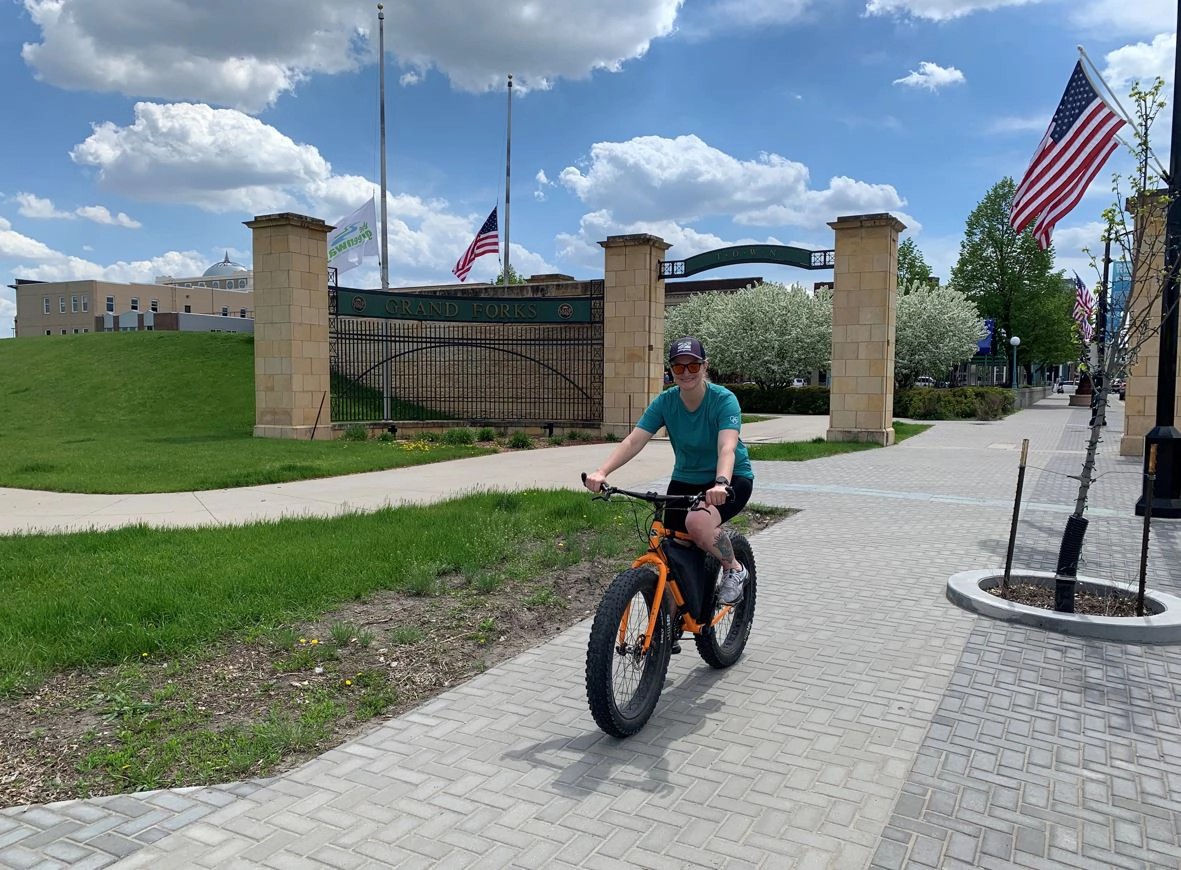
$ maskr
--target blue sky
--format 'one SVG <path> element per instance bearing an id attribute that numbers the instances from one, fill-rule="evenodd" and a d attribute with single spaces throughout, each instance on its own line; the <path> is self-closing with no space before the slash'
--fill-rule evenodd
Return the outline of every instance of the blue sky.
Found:
<path id="1" fill-rule="evenodd" d="M 946 278 L 957 256 L 965 219 L 987 190 L 1006 174 L 1020 178 L 1049 121 L 1082 44 L 1121 97 L 1132 79 L 1172 78 L 1177 6 L 1165 0 L 482 0 L 389 0 L 385 13 L 391 285 L 442 283 L 505 186 L 506 72 L 513 72 L 511 263 L 524 274 L 559 271 L 585 279 L 602 275 L 600 240 L 613 233 L 652 232 L 675 244 L 667 256 L 678 259 L 719 246 L 754 241 L 825 248 L 833 243 L 827 223 L 839 215 L 889 211 L 899 216 L 936 273 Z M 223 255 L 250 264 L 250 218 L 290 210 L 335 222 L 368 199 L 379 181 L 377 4 L 358 0 L 0 0 L 0 110 L 8 123 L 0 144 L 0 272 L 5 278 L 129 280 L 198 274 Z M 1081 248 L 1095 243 L 1118 155 L 1054 235 L 1060 266 L 1086 273 Z M 827 277 L 782 267 L 746 265 L 729 272 L 789 282 Z M 378 264 L 373 259 L 341 278 L 351 286 L 379 286 Z M 13 335 L 14 293 L 0 288 L 0 338 Z M 478 260 L 468 281 L 489 280 L 500 268 L 491 256 Z M 1168 111 L 1153 141 L 1167 166 Z"/>

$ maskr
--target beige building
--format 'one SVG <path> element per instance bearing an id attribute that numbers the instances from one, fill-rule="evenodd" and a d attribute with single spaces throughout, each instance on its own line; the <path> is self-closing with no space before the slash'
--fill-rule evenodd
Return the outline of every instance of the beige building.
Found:
<path id="1" fill-rule="evenodd" d="M 16 292 L 16 337 L 43 336 L 134 329 L 180 329 L 184 331 L 245 331 L 244 324 L 226 322 L 253 318 L 253 275 L 245 266 L 232 262 L 227 254 L 224 260 L 212 265 L 201 276 L 187 277 L 158 276 L 155 283 L 126 284 L 89 279 L 58 282 L 44 282 L 18 278 L 10 287 Z M 178 316 L 157 318 L 161 314 Z"/>

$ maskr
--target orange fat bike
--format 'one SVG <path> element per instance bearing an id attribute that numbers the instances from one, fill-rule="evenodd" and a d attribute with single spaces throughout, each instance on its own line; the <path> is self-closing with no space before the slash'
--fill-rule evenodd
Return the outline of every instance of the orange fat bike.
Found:
<path id="1" fill-rule="evenodd" d="M 636 733 L 647 723 L 659 699 L 672 653 L 680 651 L 679 641 L 685 633 L 692 634 L 700 656 L 712 668 L 728 668 L 740 659 L 752 628 L 756 599 L 756 569 L 750 544 L 742 534 L 727 530 L 736 557 L 748 571 L 742 598 L 732 606 L 719 603 L 716 592 L 722 568 L 716 559 L 693 544 L 687 534 L 667 529 L 663 523 L 665 508 L 699 509 L 705 494 L 683 495 L 627 491 L 604 484 L 595 501 L 621 496 L 651 505 L 646 537 L 650 548 L 636 559 L 631 568 L 618 575 L 605 592 L 594 617 L 587 651 L 586 684 L 589 707 L 597 725 L 607 734 L 622 738 Z"/>

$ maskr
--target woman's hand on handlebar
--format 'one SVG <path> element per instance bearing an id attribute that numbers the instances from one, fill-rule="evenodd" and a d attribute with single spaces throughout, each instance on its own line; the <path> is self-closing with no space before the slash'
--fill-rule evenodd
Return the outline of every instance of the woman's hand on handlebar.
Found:
<path id="1" fill-rule="evenodd" d="M 583 482 L 587 489 L 593 493 L 599 493 L 606 482 L 606 475 L 597 471 L 589 473 L 583 473 L 582 478 Z"/>
<path id="2" fill-rule="evenodd" d="M 704 493 L 704 500 L 707 505 L 718 506 L 724 504 L 732 498 L 732 488 L 721 484 L 716 484 Z"/>

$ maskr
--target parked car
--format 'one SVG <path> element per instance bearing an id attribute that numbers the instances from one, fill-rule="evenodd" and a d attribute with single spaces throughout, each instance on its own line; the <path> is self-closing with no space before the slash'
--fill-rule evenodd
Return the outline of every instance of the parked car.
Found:
<path id="1" fill-rule="evenodd" d="M 918 388 L 931 388 L 935 387 L 935 382 L 933 378 L 928 376 L 921 376 L 916 379 L 915 386 Z"/>
<path id="2" fill-rule="evenodd" d="M 792 379 L 791 387 L 795 388 L 799 388 L 808 386 L 808 383 L 806 379 L 801 377 L 797 377 Z"/>

